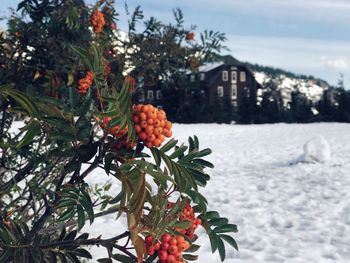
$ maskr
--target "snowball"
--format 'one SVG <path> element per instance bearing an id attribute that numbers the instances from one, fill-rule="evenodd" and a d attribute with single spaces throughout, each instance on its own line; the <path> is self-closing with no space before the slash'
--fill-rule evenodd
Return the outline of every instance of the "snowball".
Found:
<path id="1" fill-rule="evenodd" d="M 325 138 L 321 136 L 318 136 L 314 138 L 305 143 L 303 147 L 304 151 L 303 155 L 299 157 L 299 162 L 318 162 L 323 163 L 329 161 L 331 157 L 331 150 L 329 144 Z"/>

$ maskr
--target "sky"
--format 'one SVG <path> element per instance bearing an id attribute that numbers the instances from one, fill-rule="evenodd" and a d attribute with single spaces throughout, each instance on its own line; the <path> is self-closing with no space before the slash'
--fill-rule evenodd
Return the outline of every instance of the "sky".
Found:
<path id="1" fill-rule="evenodd" d="M 343 73 L 345 86 L 350 89 L 350 0 L 223 0 L 179 0 L 175 1 L 153 0 L 126 0 L 130 10 L 139 5 L 144 12 L 145 17 L 153 16 L 164 22 L 173 22 L 172 10 L 177 7 L 181 8 L 184 14 L 185 25 L 189 26 L 194 25 L 198 26 L 196 30 L 197 35 L 205 29 L 210 29 L 225 33 L 227 38 L 226 46 L 231 50 L 224 54 L 230 54 L 240 60 L 280 68 L 300 74 L 312 75 L 326 80 L 332 85 L 336 85 L 341 72 Z M 116 0 L 117 9 L 121 15 L 118 25 L 120 29 L 126 30 L 126 26 L 124 14 L 124 7 L 125 1 Z M 0 17 L 8 14 L 7 7 L 17 5 L 20 0 L 0 0 Z M 4 21 L 0 22 L 0 26 L 4 27 Z M 93 0 L 86 1 L 92 4 Z"/>

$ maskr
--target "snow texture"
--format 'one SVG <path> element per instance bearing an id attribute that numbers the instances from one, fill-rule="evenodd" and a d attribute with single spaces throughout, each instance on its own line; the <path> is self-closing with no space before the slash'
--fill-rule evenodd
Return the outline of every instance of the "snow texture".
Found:
<path id="1" fill-rule="evenodd" d="M 331 150 L 330 146 L 323 136 L 318 136 L 314 138 L 305 143 L 303 147 L 304 151 L 304 153 L 298 158 L 298 162 L 319 162 L 323 163 L 329 161 L 331 157 Z"/>
<path id="2" fill-rule="evenodd" d="M 197 134 L 202 148 L 209 147 L 214 151 L 209 159 L 216 167 L 208 172 L 212 175 L 207 188 L 200 190 L 209 200 L 209 210 L 217 210 L 232 222 L 238 225 L 239 231 L 234 236 L 239 246 L 240 253 L 228 247 L 225 263 L 257 263 L 264 262 L 313 263 L 350 262 L 350 177 L 348 172 L 350 168 L 350 124 L 320 123 L 318 124 L 279 124 L 257 125 L 220 125 L 216 124 L 174 125 L 174 134 L 181 142 L 186 142 L 189 135 Z M 91 231 L 91 237 L 101 236 L 107 238 L 125 231 L 125 217 L 121 221 L 115 221 L 116 214 L 105 218 L 98 218 L 92 227 L 85 227 L 82 231 Z M 197 243 L 201 245 L 198 263 L 213 263 L 220 262 L 218 253 L 212 255 L 209 241 L 202 228 Z M 302 144 L 315 137 L 305 145 L 305 154 L 319 162 L 301 162 L 290 165 L 291 160 L 302 153 Z M 110 179 L 100 170 L 88 178 L 90 184 L 103 183 Z M 106 256 L 106 250 L 99 248 L 91 248 L 92 252 L 96 258 L 91 262 L 96 262 L 97 256 L 101 257 Z M 120 187 L 116 182 L 112 189 L 117 193 Z M 329 144 L 332 146 L 332 158 L 330 158 Z"/>

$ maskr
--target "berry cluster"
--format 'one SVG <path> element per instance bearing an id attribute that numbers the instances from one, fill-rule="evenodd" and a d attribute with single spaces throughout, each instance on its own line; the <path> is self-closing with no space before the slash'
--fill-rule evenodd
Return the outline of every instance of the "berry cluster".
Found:
<path id="1" fill-rule="evenodd" d="M 189 237 L 189 239 L 193 239 L 195 230 L 202 222 L 200 218 L 196 218 L 193 209 L 190 204 L 187 203 L 184 209 L 181 213 L 179 217 L 180 220 L 188 220 L 192 223 L 191 224 L 188 229 L 178 229 L 179 232 Z"/>
<path id="2" fill-rule="evenodd" d="M 89 71 L 84 78 L 80 79 L 79 82 L 78 92 L 81 94 L 86 94 L 87 90 L 89 89 L 92 84 L 94 78 L 94 74 L 90 71 Z"/>
<path id="3" fill-rule="evenodd" d="M 103 28 L 106 23 L 104 16 L 104 15 L 101 11 L 97 10 L 96 10 L 91 14 L 90 21 L 94 29 L 94 32 L 97 33 L 101 33 L 103 29 Z"/>
<path id="4" fill-rule="evenodd" d="M 185 206 L 184 210 L 181 212 L 179 218 L 181 221 L 186 220 L 187 220 L 191 222 L 191 224 L 187 229 L 179 228 L 174 229 L 184 235 L 185 235 L 190 239 L 192 240 L 194 236 L 194 233 L 197 227 L 202 224 L 202 222 L 200 218 L 196 218 L 195 214 L 193 210 L 193 209 L 189 203 L 188 202 Z M 167 208 L 170 209 L 174 206 L 174 203 L 172 202 L 168 202 Z"/>
<path id="5" fill-rule="evenodd" d="M 182 257 L 182 252 L 186 251 L 190 246 L 189 242 L 185 240 L 183 236 L 179 235 L 175 236 L 166 233 L 161 236 L 160 242 L 154 240 L 153 236 L 150 235 L 146 237 L 145 241 L 146 245 L 147 253 L 152 256 L 156 252 L 158 253 L 159 263 L 181 263 L 185 262 Z"/>
<path id="6" fill-rule="evenodd" d="M 155 107 L 149 104 L 147 105 L 139 104 L 134 106 L 133 111 L 133 121 L 135 125 L 135 130 L 137 134 L 139 141 L 143 142 L 146 147 L 150 148 L 154 146 L 157 147 L 161 146 L 166 137 L 171 137 L 172 135 L 171 126 L 172 128 L 172 123 L 166 119 L 166 114 L 163 110 L 159 110 Z"/>
<path id="7" fill-rule="evenodd" d="M 120 127 L 120 126 L 117 125 L 108 129 L 108 133 L 114 136 L 119 141 L 115 144 L 115 148 L 118 150 L 122 149 L 123 148 L 131 148 L 135 147 L 135 144 L 128 140 L 127 139 L 128 128 L 126 127 L 123 129 L 119 131 Z M 111 117 L 104 117 L 101 123 L 100 124 L 101 127 L 104 128 L 108 126 L 110 121 L 111 121 Z"/>
<path id="8" fill-rule="evenodd" d="M 190 32 L 186 34 L 185 40 L 190 41 L 194 40 L 195 37 L 195 33 L 194 32 Z"/>

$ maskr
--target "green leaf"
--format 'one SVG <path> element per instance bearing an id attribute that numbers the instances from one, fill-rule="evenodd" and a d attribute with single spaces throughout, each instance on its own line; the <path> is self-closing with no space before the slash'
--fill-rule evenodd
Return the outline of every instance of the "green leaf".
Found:
<path id="1" fill-rule="evenodd" d="M 92 259 L 92 256 L 87 250 L 83 249 L 82 249 L 78 248 L 80 249 L 75 249 L 74 252 L 76 256 L 80 257 L 89 258 L 87 259 Z"/>
<path id="2" fill-rule="evenodd" d="M 217 250 L 218 246 L 218 239 L 219 239 L 216 233 L 215 232 L 210 230 L 208 233 L 209 239 L 211 244 L 212 252 L 213 253 Z"/>
<path id="3" fill-rule="evenodd" d="M 182 220 L 184 221 L 179 221 L 173 224 L 174 229 L 175 228 L 179 228 L 186 229 L 190 227 L 192 223 L 190 222 L 192 221 L 186 220 Z"/>
<path id="4" fill-rule="evenodd" d="M 82 229 L 82 228 L 85 224 L 85 214 L 83 209 L 82 206 L 78 205 L 77 207 L 78 223 L 78 230 Z"/>
<path id="5" fill-rule="evenodd" d="M 220 216 L 218 212 L 216 211 L 209 211 L 205 214 L 206 218 L 211 219 L 220 218 Z"/>
<path id="6" fill-rule="evenodd" d="M 157 166 L 159 167 L 161 163 L 161 159 L 160 154 L 158 150 L 159 149 L 157 149 L 153 147 L 150 149 L 152 154 Z"/>
<path id="7" fill-rule="evenodd" d="M 217 218 L 213 219 L 208 222 L 210 226 L 222 226 L 228 224 L 229 220 L 226 218 Z"/>
<path id="8" fill-rule="evenodd" d="M 183 254 L 183 257 L 185 260 L 194 261 L 198 260 L 198 256 L 197 255 L 187 254 Z"/>
<path id="9" fill-rule="evenodd" d="M 238 246 L 235 240 L 235 239 L 228 235 L 222 234 L 219 236 L 235 249 L 238 251 L 239 251 Z"/>
<path id="10" fill-rule="evenodd" d="M 194 159 L 193 162 L 200 165 L 205 167 L 214 168 L 214 165 L 211 163 L 205 160 L 201 159 Z"/>
<path id="11" fill-rule="evenodd" d="M 220 226 L 219 226 L 213 229 L 216 233 L 220 233 L 233 232 L 235 233 L 238 232 L 237 226 L 234 224 L 228 224 Z"/>
<path id="12" fill-rule="evenodd" d="M 226 253 L 225 251 L 225 247 L 223 241 L 222 242 L 221 238 L 216 239 L 218 240 L 218 249 L 221 260 L 223 262 L 225 258 Z"/>
<path id="13" fill-rule="evenodd" d="M 170 159 L 174 159 L 179 157 L 184 154 L 184 153 L 187 149 L 188 147 L 184 145 L 181 146 L 172 153 L 169 157 Z"/>
<path id="14" fill-rule="evenodd" d="M 188 252 L 194 252 L 199 251 L 197 250 L 201 247 L 199 245 L 193 244 L 185 251 Z"/>
<path id="15" fill-rule="evenodd" d="M 113 263 L 111 259 L 109 258 L 103 258 L 96 260 L 100 263 Z"/>
<path id="16" fill-rule="evenodd" d="M 173 138 L 168 142 L 164 145 L 164 146 L 160 148 L 160 151 L 164 153 L 168 151 L 174 147 L 177 143 L 178 141 Z"/>
<path id="17" fill-rule="evenodd" d="M 40 133 L 41 129 L 40 123 L 39 122 L 35 120 L 32 120 L 23 128 L 28 131 L 26 133 L 22 139 L 16 146 L 17 149 L 19 149 L 26 145 L 30 144 L 34 138 L 34 137 Z"/>

